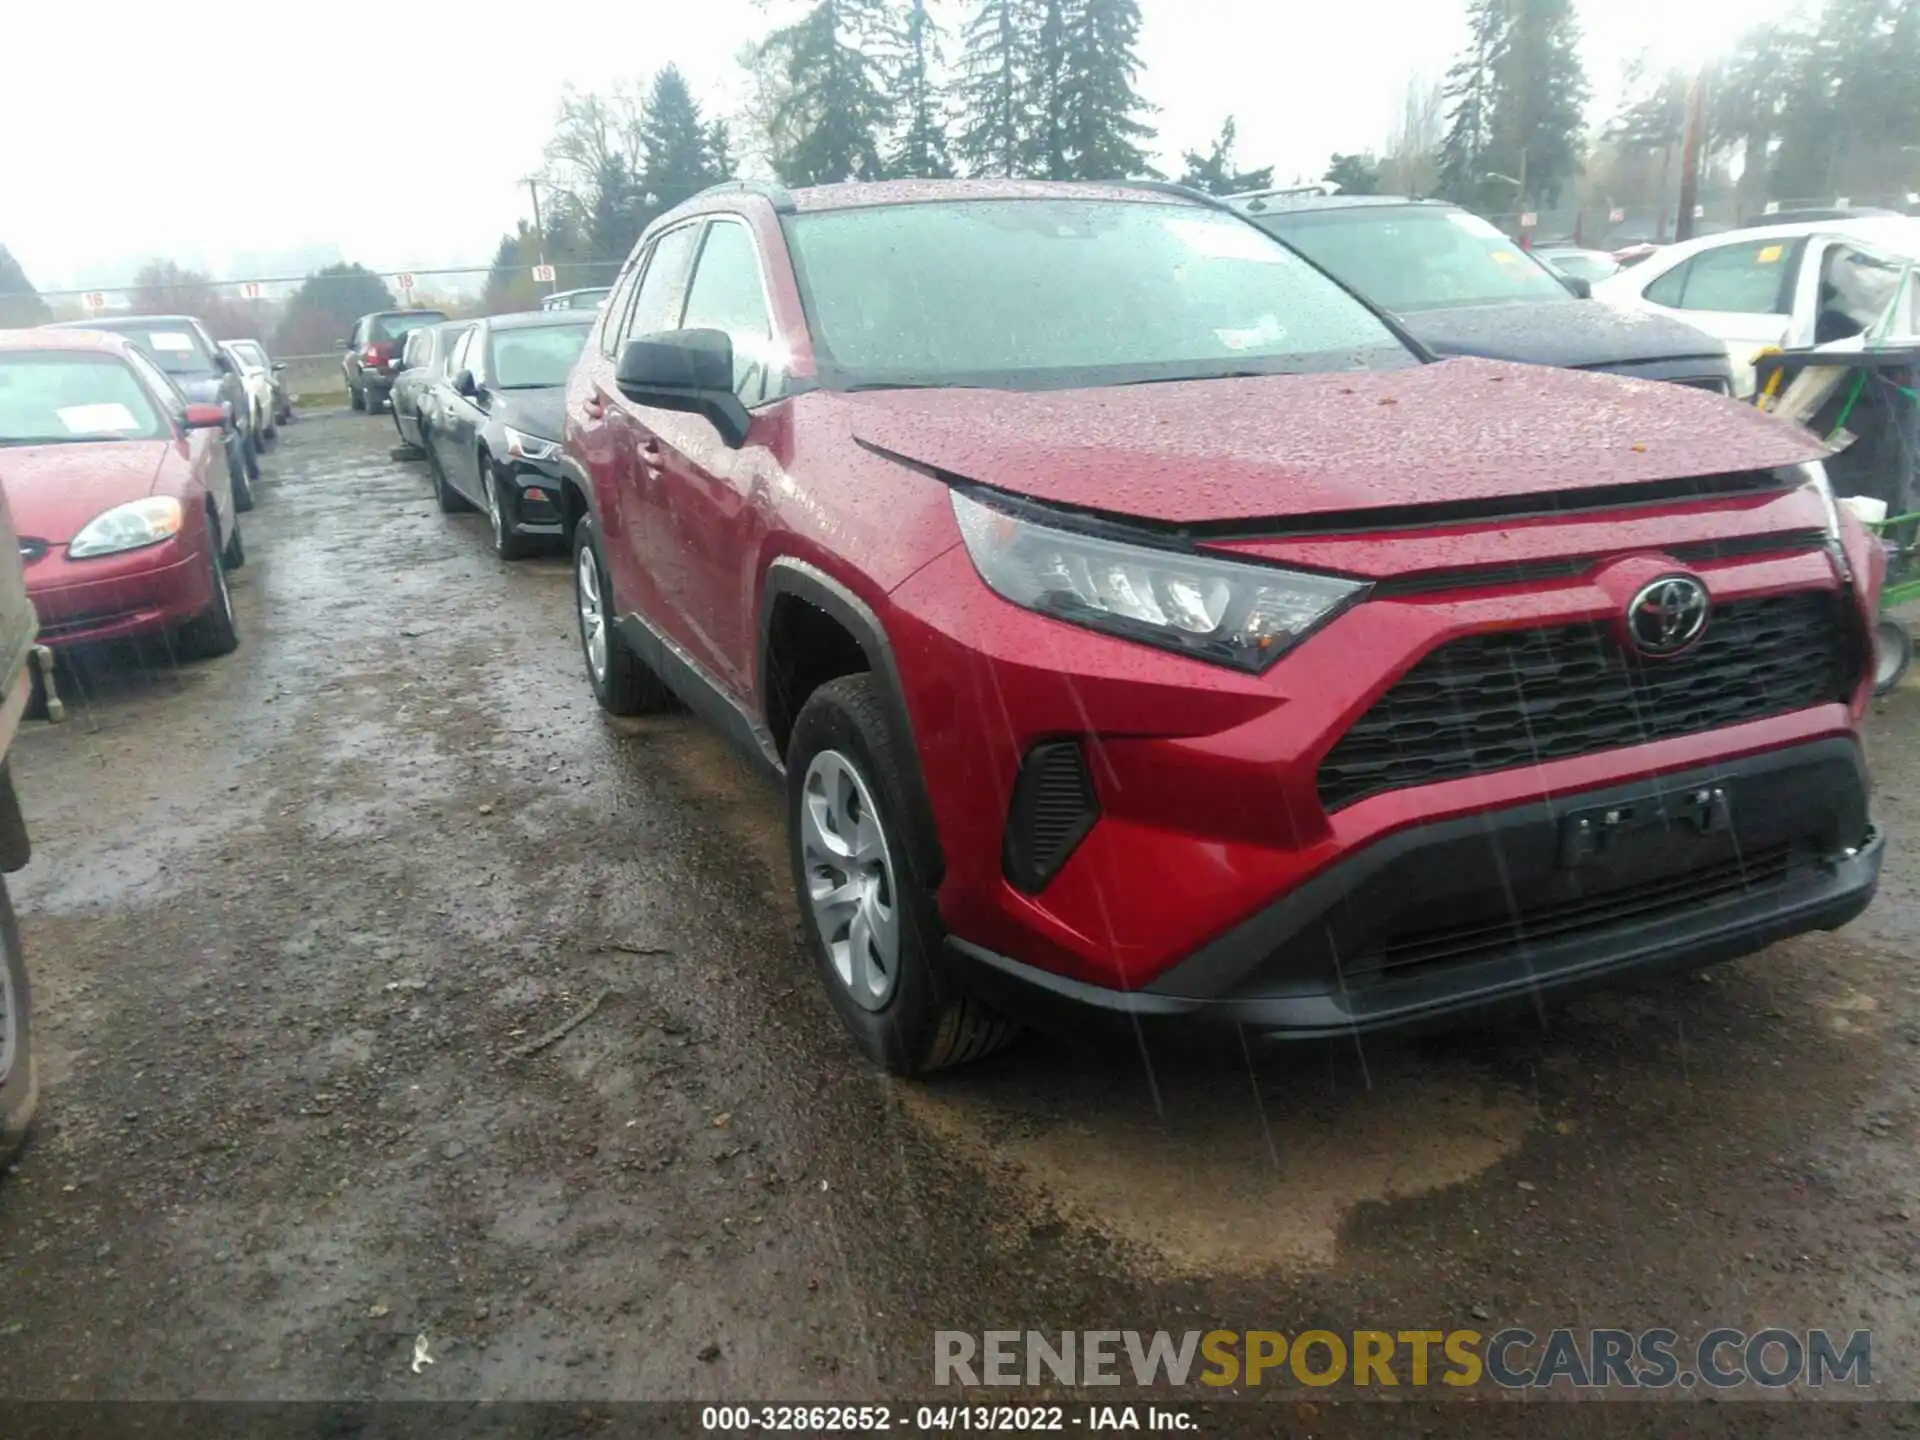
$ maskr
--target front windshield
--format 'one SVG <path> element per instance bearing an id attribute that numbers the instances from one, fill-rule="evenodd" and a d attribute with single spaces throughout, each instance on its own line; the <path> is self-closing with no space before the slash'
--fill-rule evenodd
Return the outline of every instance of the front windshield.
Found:
<path id="1" fill-rule="evenodd" d="M 166 437 L 169 426 L 128 365 L 116 356 L 54 351 L 0 353 L 0 445 L 14 446 Z"/>
<path id="2" fill-rule="evenodd" d="M 1365 368 L 1412 363 L 1412 358 L 1377 317 L 1290 252 L 1235 216 L 1195 206 L 1105 199 L 931 201 L 804 214 L 788 221 L 791 247 L 801 277 L 823 383 L 840 387 L 951 385 L 1030 389 L 1236 374 Z"/>
<path id="3" fill-rule="evenodd" d="M 517 327 L 491 331 L 488 343 L 488 372 L 496 389 L 544 388 L 563 385 L 583 345 L 592 321 L 585 319 L 575 323 Z"/>
<path id="4" fill-rule="evenodd" d="M 1260 215 L 1257 222 L 1382 308 L 1399 314 L 1460 306 L 1569 300 L 1569 291 L 1492 224 L 1467 213 L 1438 206 L 1357 207 Z"/>

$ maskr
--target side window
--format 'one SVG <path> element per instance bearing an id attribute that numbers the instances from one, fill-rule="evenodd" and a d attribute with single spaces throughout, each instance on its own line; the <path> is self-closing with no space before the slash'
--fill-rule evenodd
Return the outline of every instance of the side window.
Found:
<path id="1" fill-rule="evenodd" d="M 1683 262 L 1655 280 L 1644 289 L 1643 294 L 1647 301 L 1669 308 L 1679 308 L 1683 297 L 1686 278 L 1691 262 Z"/>
<path id="2" fill-rule="evenodd" d="M 401 362 L 401 369 L 412 368 L 420 366 L 427 344 L 428 331 L 417 330 L 410 333 L 404 345 Z"/>
<path id="3" fill-rule="evenodd" d="M 686 274 L 702 226 L 695 222 L 668 232 L 656 241 L 636 294 L 634 307 L 622 328 L 618 343 L 623 344 L 630 337 L 677 328 L 677 318 L 682 307 Z"/>
<path id="4" fill-rule="evenodd" d="M 642 252 L 628 267 L 617 280 L 601 313 L 599 343 L 602 353 L 609 358 L 617 358 L 617 344 L 621 337 L 622 323 L 640 279 L 647 266 L 648 256 Z"/>
<path id="5" fill-rule="evenodd" d="M 1655 303 L 1683 310 L 1747 314 L 1784 314 L 1789 312 L 1788 280 L 1792 273 L 1793 242 L 1783 239 L 1763 239 L 1706 250 L 1648 287 L 1645 297 Z"/>
<path id="6" fill-rule="evenodd" d="M 723 219 L 710 225 L 690 284 L 681 329 L 717 329 L 728 333 L 733 345 L 734 389 L 746 406 L 756 406 L 777 395 L 783 377 L 774 354 L 772 324 L 763 286 L 757 248 L 750 230 L 743 224 Z"/>
<path id="7" fill-rule="evenodd" d="M 1905 268 L 1849 244 L 1833 244 L 1822 259 L 1815 336 L 1816 343 L 1828 343 L 1864 333 L 1887 316 L 1895 300 Z"/>
<path id="8" fill-rule="evenodd" d="M 446 372 L 450 377 L 468 365 L 467 354 L 474 331 L 472 326 L 460 334 L 453 348 L 445 367 Z"/>
<path id="9" fill-rule="evenodd" d="M 366 341 L 366 335 L 369 322 L 363 318 L 356 322 L 350 338 L 351 343 L 354 348 L 363 348 Z"/>
<path id="10" fill-rule="evenodd" d="M 476 382 L 484 383 L 486 373 L 487 328 L 483 325 L 475 325 L 468 334 L 463 365 L 472 371 Z"/>

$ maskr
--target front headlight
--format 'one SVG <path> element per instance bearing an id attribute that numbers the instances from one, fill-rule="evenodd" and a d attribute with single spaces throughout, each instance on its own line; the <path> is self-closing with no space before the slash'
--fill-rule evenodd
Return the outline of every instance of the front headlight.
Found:
<path id="1" fill-rule="evenodd" d="M 560 443 L 530 435 L 507 426 L 505 430 L 508 452 L 510 458 L 536 461 L 556 459 L 560 452 Z"/>
<path id="2" fill-rule="evenodd" d="M 1364 582 L 1156 549 L 1040 525 L 974 500 L 955 489 L 951 502 L 967 549 L 983 581 L 1004 599 L 1041 613 L 1217 663 L 1257 673 L 1366 592 Z"/>
<path id="3" fill-rule="evenodd" d="M 179 501 L 169 497 L 150 497 L 116 507 L 97 516 L 81 529 L 68 544 L 69 559 L 89 558 L 132 550 L 159 543 L 178 534 L 183 523 L 183 510 Z"/>

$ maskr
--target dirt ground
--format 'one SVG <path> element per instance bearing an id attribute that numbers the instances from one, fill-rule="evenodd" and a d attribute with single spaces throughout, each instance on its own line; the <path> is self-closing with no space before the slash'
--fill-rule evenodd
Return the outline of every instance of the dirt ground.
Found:
<path id="1" fill-rule="evenodd" d="M 236 587 L 243 646 L 227 660 L 178 668 L 127 663 L 72 688 L 68 723 L 28 726 L 14 758 L 37 853 L 13 884 L 38 1002 L 44 1081 L 38 1138 L 0 1188 L 0 1395 L 11 1397 L 870 1399 L 930 1393 L 934 1329 L 1673 1326 L 1873 1327 L 1877 1394 L 1920 1398 L 1919 994 L 1912 964 L 1920 902 L 1920 681 L 1873 717 L 1879 819 L 1894 837 L 1880 900 L 1856 925 L 1711 972 L 1584 1000 L 1554 1018 L 1406 1042 L 1090 1057 L 1041 1040 L 928 1085 L 890 1083 L 853 1055 L 796 945 L 777 793 L 691 717 L 608 722 L 582 680 L 564 560 L 497 563 L 478 516 L 440 516 L 420 468 L 390 461 L 390 421 L 336 412 L 302 418 L 270 457 Z"/>

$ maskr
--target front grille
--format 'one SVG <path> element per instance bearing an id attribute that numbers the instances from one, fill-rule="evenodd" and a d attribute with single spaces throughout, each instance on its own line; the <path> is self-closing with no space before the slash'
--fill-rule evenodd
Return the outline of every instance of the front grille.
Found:
<path id="1" fill-rule="evenodd" d="M 1381 792 L 1692 734 L 1847 698 L 1857 669 L 1837 593 L 1808 591 L 1717 605 L 1702 640 L 1681 656 L 1650 662 L 1623 652 L 1604 625 L 1596 622 L 1468 636 L 1448 642 L 1425 657 L 1345 733 L 1319 766 L 1317 790 L 1328 811 Z"/>
<path id="2" fill-rule="evenodd" d="M 1013 792 L 1003 844 L 1003 869 L 1009 880 L 1026 893 L 1037 893 L 1048 884 L 1100 817 L 1098 801 L 1080 744 L 1073 741 L 1052 741 L 1034 746 L 1024 761 Z"/>
<path id="3" fill-rule="evenodd" d="M 1809 857 L 1803 846 L 1783 844 L 1726 859 L 1708 866 L 1638 881 L 1606 892 L 1528 906 L 1466 922 L 1453 922 L 1447 906 L 1401 918 L 1379 945 L 1347 967 L 1349 979 L 1399 978 L 1415 967 L 1469 962 L 1623 926 L 1667 918 L 1722 901 L 1770 890 L 1786 883 Z"/>

